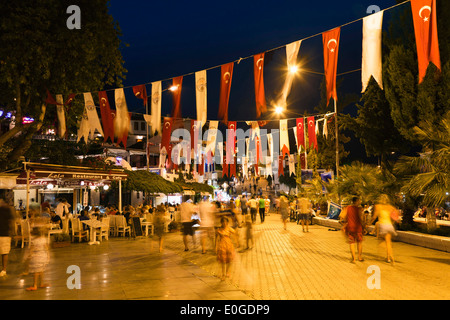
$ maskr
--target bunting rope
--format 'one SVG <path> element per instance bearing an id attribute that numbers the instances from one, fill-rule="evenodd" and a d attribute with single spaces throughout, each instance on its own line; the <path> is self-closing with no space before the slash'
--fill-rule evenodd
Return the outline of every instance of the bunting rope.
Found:
<path id="1" fill-rule="evenodd" d="M 348 22 L 337 27 L 332 28 L 326 31 L 320 32 L 310 36 L 301 39 L 295 41 L 304 41 L 321 35 L 325 32 L 338 28 L 341 28 L 360 21 L 366 17 L 362 17 L 355 20 Z M 110 92 L 108 91 L 113 91 L 120 88 L 123 89 L 128 89 L 133 87 L 137 85 L 126 86 L 117 88 L 102 90 L 95 91 L 91 91 L 91 93 L 97 93 L 103 91 Z M 412 0 L 407 0 L 392 6 L 385 9 L 379 11 L 387 11 L 410 2 Z M 239 64 L 241 61 L 249 59 L 254 57 L 254 54 L 243 58 L 242 57 L 233 61 L 228 62 L 231 63 L 235 63 Z M 171 80 L 175 77 L 171 77 L 160 80 L 153 81 L 141 84 L 139 85 L 148 85 L 154 83 L 152 82 L 160 81 L 162 82 Z M 282 48 L 287 46 L 289 44 L 285 44 L 274 48 L 263 51 L 264 52 L 271 52 Z M 357 69 L 339 74 L 336 75 L 339 76 L 344 75 L 350 73 L 359 71 L 362 69 Z M 222 64 L 211 67 L 202 70 L 208 71 L 220 67 L 225 64 Z M 184 77 L 187 76 L 194 75 L 196 71 L 184 74 L 176 77 Z M 322 73 L 311 71 L 305 71 L 303 72 L 316 73 L 314 74 L 325 75 Z M 160 91 L 163 92 L 169 90 L 169 87 Z M 148 95 L 147 99 L 151 98 L 151 95 Z M 76 94 L 82 94 L 81 92 Z"/>

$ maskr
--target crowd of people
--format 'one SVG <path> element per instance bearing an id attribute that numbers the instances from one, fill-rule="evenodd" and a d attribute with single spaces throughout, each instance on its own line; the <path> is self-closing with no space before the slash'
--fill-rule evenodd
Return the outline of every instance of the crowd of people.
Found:
<path id="1" fill-rule="evenodd" d="M 255 245 L 253 237 L 253 228 L 259 217 L 259 222 L 263 225 L 268 214 L 276 212 L 281 218 L 283 229 L 287 230 L 288 221 L 293 221 L 302 227 L 303 232 L 308 233 L 312 217 L 318 215 L 317 208 L 304 193 L 293 196 L 282 195 L 277 198 L 270 198 L 261 194 L 243 194 L 236 197 L 232 197 L 229 202 L 211 201 L 208 196 L 196 202 L 189 196 L 184 196 L 180 204 L 163 203 L 154 207 L 143 203 L 137 206 L 126 205 L 121 212 L 115 205 L 109 205 L 103 208 L 89 206 L 82 208 L 77 216 L 80 220 L 95 219 L 99 220 L 111 215 L 124 215 L 129 225 L 132 217 L 151 218 L 154 234 L 153 240 L 158 241 L 159 252 L 163 252 L 166 233 L 171 229 L 180 230 L 185 252 L 191 249 L 189 239 L 196 248 L 198 237 L 202 255 L 209 251 L 215 254 L 222 268 L 222 279 L 229 277 L 231 264 L 235 258 L 237 248 L 251 249 Z M 400 211 L 390 204 L 388 197 L 383 194 L 374 205 L 362 205 L 359 197 L 353 197 L 350 203 L 343 205 L 339 218 L 343 232 L 350 248 L 351 262 L 364 261 L 363 248 L 364 237 L 369 233 L 368 226 L 374 226 L 372 233 L 384 240 L 386 247 L 386 262 L 393 264 L 395 260 L 392 245 L 392 239 L 396 234 L 395 224 L 401 220 Z M 28 270 L 34 274 L 34 284 L 27 290 L 34 290 L 45 285 L 43 281 L 43 272 L 48 262 L 48 244 L 45 240 L 43 229 L 38 226 L 33 231 L 33 239 L 28 262 Z M 58 199 L 54 206 L 47 202 L 42 203 L 40 207 L 30 207 L 30 217 L 38 216 L 59 224 L 62 229 L 62 221 L 73 216 L 70 204 L 64 199 Z M 2 269 L 0 277 L 6 274 L 7 259 L 10 248 L 9 223 L 17 218 L 12 207 L 1 201 L 0 206 L 0 252 L 2 256 Z M 448 211 L 435 210 L 436 217 L 448 220 Z M 427 208 L 420 208 L 414 216 L 420 217 Z"/>

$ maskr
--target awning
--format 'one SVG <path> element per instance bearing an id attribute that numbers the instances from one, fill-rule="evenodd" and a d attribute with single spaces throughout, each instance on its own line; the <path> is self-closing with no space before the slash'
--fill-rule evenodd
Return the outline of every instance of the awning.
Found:
<path id="1" fill-rule="evenodd" d="M 27 171 L 29 171 L 29 185 L 32 186 L 46 185 L 49 183 L 56 185 L 68 187 L 77 187 L 96 186 L 109 184 L 113 181 L 119 181 L 126 180 L 128 175 L 123 169 L 117 168 L 103 170 L 98 168 L 69 166 L 47 164 L 33 163 L 24 163 L 25 170 L 20 173 L 16 180 L 17 185 L 27 185 Z"/>

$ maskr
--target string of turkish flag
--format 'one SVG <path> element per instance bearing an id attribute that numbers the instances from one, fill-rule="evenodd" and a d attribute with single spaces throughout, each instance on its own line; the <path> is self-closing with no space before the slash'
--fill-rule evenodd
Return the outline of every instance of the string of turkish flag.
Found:
<path id="1" fill-rule="evenodd" d="M 436 0 L 410 0 L 413 19 L 417 50 L 419 69 L 419 83 L 422 82 L 429 64 L 432 63 L 441 71 L 437 27 Z M 267 111 L 264 83 L 264 71 L 265 53 L 276 49 L 272 49 L 222 65 L 221 64 L 220 95 L 218 111 L 218 119 L 224 123 L 228 123 L 228 110 L 235 63 L 248 58 L 253 58 L 253 65 L 256 114 L 258 118 Z M 363 93 L 367 85 L 368 80 L 372 75 L 382 89 L 381 75 L 381 35 L 383 12 L 405 3 L 404 2 L 363 18 L 363 51 L 361 72 Z M 104 138 L 114 143 L 115 137 L 117 144 L 122 143 L 125 148 L 128 133 L 130 116 L 125 99 L 124 88 L 116 88 L 114 101 L 116 109 L 112 110 L 105 90 L 98 92 Z M 322 33 L 324 68 L 327 101 L 332 99 L 337 102 L 336 80 L 341 26 Z M 163 134 L 163 142 L 161 147 L 168 154 L 171 143 L 167 143 L 168 127 L 161 128 L 161 100 L 162 94 L 161 81 L 151 82 L 151 96 L 147 95 L 146 84 L 133 86 L 133 92 L 136 97 L 143 100 L 144 106 L 148 107 L 148 102 L 150 98 L 151 115 L 144 115 L 153 133 Z M 199 130 L 206 122 L 207 109 L 206 100 L 206 71 L 213 68 L 195 72 L 197 111 L 197 120 L 200 124 Z M 164 124 L 169 123 L 170 130 L 175 129 L 178 121 L 182 119 L 181 96 L 184 75 L 172 78 L 173 96 L 173 105 L 170 122 L 164 117 Z M 86 140 L 89 132 L 94 132 L 93 122 L 97 125 L 97 121 L 92 113 L 87 112 L 90 106 L 86 103 L 84 115 L 80 124 L 79 134 Z M 302 40 L 286 45 L 287 61 L 288 67 L 295 65 Z M 308 120 L 308 127 L 309 142 L 317 151 L 317 142 L 315 138 L 316 122 Z M 64 108 L 59 108 L 58 119 L 61 132 L 65 129 Z M 288 94 L 292 83 L 288 74 L 281 98 L 285 100 Z M 62 97 L 58 95 L 58 103 L 48 91 L 46 103 L 61 106 Z M 300 145 L 305 146 L 305 140 L 301 133 L 305 128 L 298 128 L 296 137 Z M 285 130 L 284 122 L 280 122 L 280 137 L 284 140 Z M 289 146 L 284 144 L 283 154 L 289 153 Z M 68 101 L 72 101 L 76 94 L 71 94 Z M 89 120 L 89 115 L 95 118 Z"/>

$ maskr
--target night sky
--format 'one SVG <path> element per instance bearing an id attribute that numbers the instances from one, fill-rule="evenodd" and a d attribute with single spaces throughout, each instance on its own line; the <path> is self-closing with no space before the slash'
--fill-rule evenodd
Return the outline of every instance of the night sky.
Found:
<path id="1" fill-rule="evenodd" d="M 130 86 L 163 80 L 163 89 L 171 84 L 171 78 L 217 66 L 275 48 L 282 47 L 271 52 L 273 57 L 265 66 L 265 83 L 268 100 L 282 87 L 285 62 L 285 52 L 284 45 L 322 32 L 365 16 L 368 6 L 375 4 L 384 9 L 396 4 L 396 0 L 328 1 L 227 1 L 222 4 L 217 1 L 134 1 L 110 0 L 110 12 L 121 28 L 123 35 L 122 40 L 130 46 L 122 49 L 127 74 L 123 86 Z M 252 59 L 245 59 L 239 65 L 235 64 L 229 104 L 229 120 L 255 120 L 255 116 Z M 341 28 L 341 41 L 337 74 L 361 68 L 362 20 Z M 306 111 L 312 112 L 319 99 L 319 87 L 323 76 L 309 73 L 302 75 L 294 82 L 291 93 L 289 110 L 299 113 Z M 323 73 L 322 37 L 318 35 L 302 42 L 298 59 L 307 69 Z M 220 67 L 208 71 L 208 119 L 216 120 L 219 100 L 219 89 Z M 183 77 L 182 104 L 183 117 L 195 118 L 195 103 L 194 74 Z M 342 90 L 360 91 L 360 71 L 345 76 Z M 172 102 L 170 92 L 164 92 L 162 115 L 170 113 Z M 127 99 L 130 111 L 141 113 L 145 112 L 141 102 Z M 384 28 L 392 13 L 400 8 L 385 12 Z M 147 85 L 147 92 L 151 91 L 151 85 Z M 287 117 L 296 117 L 292 113 Z"/>

